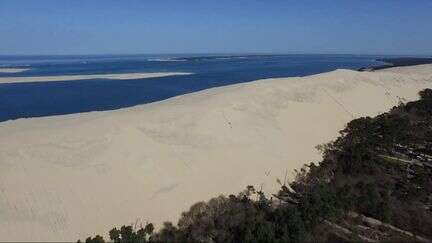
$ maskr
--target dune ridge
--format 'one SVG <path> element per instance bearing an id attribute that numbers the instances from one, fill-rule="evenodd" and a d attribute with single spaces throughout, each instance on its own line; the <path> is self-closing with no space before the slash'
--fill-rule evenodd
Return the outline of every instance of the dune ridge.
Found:
<path id="1" fill-rule="evenodd" d="M 276 178 L 283 178 L 287 170 L 291 179 L 293 170 L 299 168 L 305 163 L 320 160 L 320 155 L 313 147 L 333 139 L 349 120 L 362 116 L 373 116 L 385 111 L 398 103 L 416 99 L 418 90 L 432 87 L 432 64 L 408 67 L 393 68 L 372 72 L 341 70 L 305 77 L 269 79 L 215 88 L 176 97 L 163 101 L 119 110 L 7 121 L 0 124 L 0 241 L 71 241 L 107 231 L 111 226 L 149 221 L 159 224 L 166 220 L 174 221 L 194 203 L 221 194 L 236 193 L 250 184 L 269 192 L 277 189 Z"/>

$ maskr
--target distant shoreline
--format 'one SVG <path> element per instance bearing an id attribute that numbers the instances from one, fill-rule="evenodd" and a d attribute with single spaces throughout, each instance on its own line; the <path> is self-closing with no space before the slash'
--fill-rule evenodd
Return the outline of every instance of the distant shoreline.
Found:
<path id="1" fill-rule="evenodd" d="M 431 64 L 432 62 L 432 58 L 419 58 L 407 57 L 404 57 L 400 58 L 386 58 L 376 59 L 376 61 L 380 61 L 385 63 L 387 64 L 369 67 L 363 67 L 357 70 L 360 71 L 372 71 L 379 70 L 396 67 L 409 66 L 419 65 L 426 64 Z"/>

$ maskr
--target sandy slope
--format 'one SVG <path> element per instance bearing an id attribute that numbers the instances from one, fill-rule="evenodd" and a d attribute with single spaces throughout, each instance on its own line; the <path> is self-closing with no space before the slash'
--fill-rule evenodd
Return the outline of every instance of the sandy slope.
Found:
<path id="1" fill-rule="evenodd" d="M 0 240 L 75 240 L 92 234 L 105 232 L 113 226 L 149 220 L 158 224 L 165 220 L 176 220 L 182 211 L 187 210 L 192 203 L 225 193 L 238 192 L 251 183 L 268 191 L 277 189 L 276 178 L 283 178 L 286 169 L 291 172 L 303 164 L 321 158 L 313 147 L 337 137 L 337 132 L 352 118 L 367 115 L 374 115 L 387 110 L 398 103 L 400 99 L 411 100 L 416 99 L 418 90 L 432 86 L 432 65 L 392 69 L 372 73 L 342 70 L 301 78 L 289 78 L 271 79 L 211 89 L 196 93 L 177 97 L 168 100 L 121 110 L 19 120 L 0 123 Z"/>
<path id="2" fill-rule="evenodd" d="M 134 73 L 112 74 L 103 74 L 81 75 L 72 75 L 50 76 L 46 76 L 24 77 L 0 77 L 0 83 L 12 83 L 35 82 L 42 82 L 63 81 L 70 81 L 92 79 L 111 79 L 124 80 L 135 79 L 152 78 L 169 76 L 176 75 L 187 75 L 191 73 L 166 72 L 160 72 L 158 73 Z"/>

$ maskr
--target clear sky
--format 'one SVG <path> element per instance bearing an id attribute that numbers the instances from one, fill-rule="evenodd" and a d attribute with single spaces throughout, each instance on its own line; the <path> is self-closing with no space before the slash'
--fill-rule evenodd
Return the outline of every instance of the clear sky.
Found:
<path id="1" fill-rule="evenodd" d="M 0 0 L 0 55 L 19 54 L 99 54 L 144 53 L 253 53 L 261 52 L 282 53 L 342 53 L 365 54 L 432 54 L 432 0 L 249 0 L 154 0 Z"/>

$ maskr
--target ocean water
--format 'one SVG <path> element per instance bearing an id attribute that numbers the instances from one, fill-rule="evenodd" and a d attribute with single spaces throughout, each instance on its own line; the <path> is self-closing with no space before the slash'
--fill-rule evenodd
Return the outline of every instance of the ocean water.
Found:
<path id="1" fill-rule="evenodd" d="M 194 74 L 187 75 L 129 80 L 118 80 L 96 79 L 73 81 L 44 82 L 0 84 L 0 121 L 22 118 L 47 116 L 105 110 L 110 110 L 163 100 L 171 97 L 214 87 L 246 82 L 266 78 L 279 77 L 302 76 L 325 72 L 340 68 L 349 69 L 355 69 L 383 64 L 375 60 L 384 56 L 341 55 L 100 55 L 98 56 L 0 56 L 0 68 L 29 68 L 30 70 L 19 73 L 0 73 L 0 77 L 45 76 L 88 74 L 101 74 L 143 72 L 189 72 Z"/>

